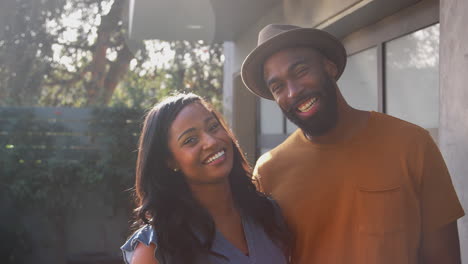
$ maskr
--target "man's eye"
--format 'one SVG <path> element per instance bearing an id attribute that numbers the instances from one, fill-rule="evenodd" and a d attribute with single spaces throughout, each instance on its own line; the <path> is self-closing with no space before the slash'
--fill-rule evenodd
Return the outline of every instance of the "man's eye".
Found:
<path id="1" fill-rule="evenodd" d="M 298 67 L 296 70 L 296 75 L 301 76 L 305 74 L 308 70 L 308 68 L 304 66 L 300 66 L 302 67 Z"/>
<path id="2" fill-rule="evenodd" d="M 282 85 L 280 84 L 274 84 L 270 86 L 270 89 L 272 93 L 276 93 L 277 92 L 281 89 Z"/>

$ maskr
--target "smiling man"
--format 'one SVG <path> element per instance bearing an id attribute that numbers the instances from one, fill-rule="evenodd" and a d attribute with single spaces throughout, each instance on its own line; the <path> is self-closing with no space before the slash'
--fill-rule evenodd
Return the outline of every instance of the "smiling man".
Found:
<path id="1" fill-rule="evenodd" d="M 351 107 L 342 96 L 336 82 L 344 70 L 346 63 L 346 51 L 338 40 L 324 31 L 287 25 L 268 25 L 259 34 L 258 46 L 248 55 L 242 66 L 242 78 L 248 89 L 260 97 L 276 101 L 286 117 L 300 127 L 286 141 L 261 157 L 257 163 L 254 173 L 254 178 L 259 188 L 277 200 L 280 205 L 289 226 L 295 235 L 293 262 L 302 264 L 315 263 L 395 263 L 408 264 L 431 263 L 460 263 L 460 253 L 456 220 L 465 215 L 454 190 L 446 165 L 436 145 L 426 130 L 415 125 L 381 113 L 362 111 Z"/>

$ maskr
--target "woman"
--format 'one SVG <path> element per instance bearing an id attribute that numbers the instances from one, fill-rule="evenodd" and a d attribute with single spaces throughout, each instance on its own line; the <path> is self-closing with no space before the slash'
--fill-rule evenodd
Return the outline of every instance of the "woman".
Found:
<path id="1" fill-rule="evenodd" d="M 250 168 L 237 142 L 220 115 L 199 96 L 192 94 L 183 94 L 166 99 L 157 105 L 147 114 L 140 139 L 136 173 L 136 194 L 138 206 L 136 210 L 138 223 L 144 225 L 132 235 L 122 247 L 125 262 L 134 264 L 159 263 L 163 264 L 184 263 L 262 263 L 281 264 L 286 263 L 289 247 L 289 236 L 276 203 L 256 191 L 251 179 Z"/>

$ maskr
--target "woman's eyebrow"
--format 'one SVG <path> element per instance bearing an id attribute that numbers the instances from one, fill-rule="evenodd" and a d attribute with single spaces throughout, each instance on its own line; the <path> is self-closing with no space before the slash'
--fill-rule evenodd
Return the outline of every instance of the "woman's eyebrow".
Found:
<path id="1" fill-rule="evenodd" d="M 211 115 L 212 116 L 207 117 L 204 121 L 205 124 L 209 122 L 214 119 L 215 119 L 215 117 Z"/>
<path id="2" fill-rule="evenodd" d="M 195 131 L 195 128 L 191 127 L 193 128 L 190 128 L 181 133 L 178 138 L 177 141 L 179 141 L 184 135 L 189 133 Z"/>
<path id="3" fill-rule="evenodd" d="M 180 134 L 177 140 L 178 141 L 186 134 L 187 134 L 196 130 L 193 126 L 192 128 L 190 128 L 186 130 Z M 214 119 L 216 118 L 214 116 L 210 116 L 208 117 L 204 120 L 204 122 L 205 124 L 209 122 Z"/>

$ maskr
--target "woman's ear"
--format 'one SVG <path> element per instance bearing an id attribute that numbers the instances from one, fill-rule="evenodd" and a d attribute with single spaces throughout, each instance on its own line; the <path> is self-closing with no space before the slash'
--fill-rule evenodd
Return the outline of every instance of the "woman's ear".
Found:
<path id="1" fill-rule="evenodd" d="M 324 66 L 327 73 L 333 80 L 337 80 L 338 70 L 336 64 L 330 60 L 326 58 L 324 58 L 323 61 Z"/>
<path id="2" fill-rule="evenodd" d="M 173 158 L 171 158 L 167 160 L 166 163 L 169 169 L 175 172 L 181 171 L 180 170 L 180 168 L 177 163 Z"/>

